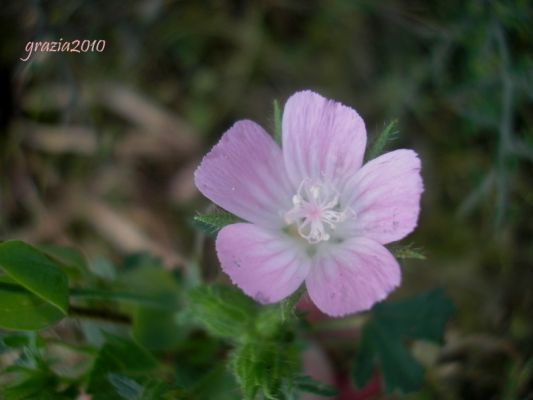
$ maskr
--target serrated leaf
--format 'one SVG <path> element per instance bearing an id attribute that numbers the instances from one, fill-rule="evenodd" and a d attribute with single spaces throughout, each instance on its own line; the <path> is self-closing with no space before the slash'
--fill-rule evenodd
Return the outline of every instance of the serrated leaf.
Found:
<path id="1" fill-rule="evenodd" d="M 364 327 L 358 352 L 354 361 L 353 380 L 358 387 L 362 387 L 370 380 L 375 363 L 379 366 L 387 392 L 399 391 L 405 393 L 417 390 L 421 385 L 423 378 L 423 369 L 406 348 L 406 342 L 413 340 L 426 340 L 434 342 L 442 342 L 444 327 L 454 310 L 452 302 L 444 295 L 443 290 L 435 290 L 407 299 L 390 303 L 380 303 L 373 308 L 371 320 Z"/>
<path id="2" fill-rule="evenodd" d="M 273 107 L 274 129 L 274 140 L 275 140 L 277 144 L 281 146 L 282 142 L 282 114 L 280 105 L 278 101 L 274 99 L 273 103 Z"/>
<path id="3" fill-rule="evenodd" d="M 397 120 L 391 120 L 385 127 L 378 135 L 369 149 L 366 156 L 366 160 L 368 161 L 377 157 L 383 153 L 387 146 L 391 141 L 395 140 L 398 134 L 397 125 Z"/>
<path id="4" fill-rule="evenodd" d="M 261 392 L 265 399 L 273 400 L 277 400 L 281 398 L 282 390 L 285 384 L 292 381 L 296 372 L 297 366 L 297 353 L 294 347 L 291 343 L 287 343 L 275 341 L 261 340 L 246 343 L 235 350 L 232 356 L 232 365 L 234 373 L 241 387 L 242 392 L 245 399 L 253 400 L 258 392 Z"/>
<path id="5" fill-rule="evenodd" d="M 229 339 L 238 340 L 240 336 L 247 333 L 252 323 L 254 316 L 257 311 L 257 306 L 251 299 L 235 288 L 224 285 L 216 284 L 206 286 L 201 286 L 190 291 L 189 298 L 194 317 L 201 321 L 208 331 L 215 336 Z"/>
<path id="6" fill-rule="evenodd" d="M 338 394 L 338 390 L 334 387 L 330 385 L 317 381 L 310 376 L 304 375 L 306 376 L 300 376 L 295 379 L 294 384 L 296 388 L 303 392 L 311 393 L 319 396 L 328 397 L 333 397 Z"/>
<path id="7" fill-rule="evenodd" d="M 11 278 L 17 283 L 46 302 L 54 306 L 61 312 L 66 315 L 68 311 L 68 283 L 66 275 L 63 273 L 56 263 L 35 248 L 21 241 L 14 240 L 0 243 L 0 268 Z"/>
<path id="8" fill-rule="evenodd" d="M 247 344 L 235 350 L 232 356 L 233 357 L 232 362 L 233 371 L 241 388 L 244 400 L 253 400 L 259 389 L 255 371 L 256 355 L 255 347 L 251 344 Z"/>
<path id="9" fill-rule="evenodd" d="M 214 235 L 225 226 L 236 223 L 241 222 L 239 218 L 227 212 L 220 210 L 216 211 L 216 212 L 208 214 L 200 214 L 195 216 L 193 220 L 196 226 L 204 232 L 209 235 Z"/>

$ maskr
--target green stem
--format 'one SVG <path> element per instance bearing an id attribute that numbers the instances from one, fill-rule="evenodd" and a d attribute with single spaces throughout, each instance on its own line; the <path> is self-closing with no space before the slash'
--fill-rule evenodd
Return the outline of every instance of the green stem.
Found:
<path id="1" fill-rule="evenodd" d="M 170 307 L 157 299 L 151 297 L 141 296 L 137 294 L 127 292 L 109 291 L 99 289 L 81 288 L 69 288 L 69 297 L 76 299 L 114 300 L 115 301 L 144 305 L 156 308 L 165 309 Z M 18 293 L 26 293 L 29 291 L 22 286 L 15 284 L 0 282 L 0 290 Z"/>
<path id="2" fill-rule="evenodd" d="M 129 324 L 132 322 L 130 316 L 126 314 L 113 311 L 112 310 L 102 309 L 87 308 L 74 306 L 71 305 L 69 308 L 69 316 L 73 317 L 77 317 L 102 320 L 115 323 L 124 324 Z"/>

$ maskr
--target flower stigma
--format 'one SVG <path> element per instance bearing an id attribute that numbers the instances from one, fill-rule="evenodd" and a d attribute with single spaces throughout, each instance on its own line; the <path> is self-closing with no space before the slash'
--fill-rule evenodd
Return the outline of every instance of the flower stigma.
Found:
<path id="1" fill-rule="evenodd" d="M 351 208 L 341 209 L 339 200 L 340 196 L 338 191 L 326 184 L 319 182 L 314 182 L 309 179 L 304 179 L 300 184 L 296 193 L 292 198 L 293 207 L 284 214 L 285 222 L 289 225 L 295 225 L 300 236 L 305 239 L 311 244 L 316 244 L 323 241 L 327 241 L 331 238 L 331 234 L 339 223 L 343 222 L 350 216 L 356 215 Z"/>

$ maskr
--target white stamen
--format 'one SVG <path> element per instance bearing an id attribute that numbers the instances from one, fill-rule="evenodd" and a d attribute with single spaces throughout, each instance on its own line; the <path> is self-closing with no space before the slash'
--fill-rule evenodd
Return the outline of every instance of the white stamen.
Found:
<path id="1" fill-rule="evenodd" d="M 340 209 L 339 198 L 339 193 L 334 189 L 327 185 L 305 179 L 300 184 L 297 192 L 292 199 L 293 207 L 289 211 L 285 213 L 285 220 L 287 224 L 296 224 L 298 233 L 310 243 L 315 244 L 320 242 L 329 240 L 331 236 L 328 230 L 333 232 L 338 224 L 355 215 L 351 208 Z"/>

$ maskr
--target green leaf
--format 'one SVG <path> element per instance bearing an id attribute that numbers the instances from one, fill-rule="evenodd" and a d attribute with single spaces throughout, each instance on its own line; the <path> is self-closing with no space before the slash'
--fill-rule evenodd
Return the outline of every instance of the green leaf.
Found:
<path id="1" fill-rule="evenodd" d="M 242 221 L 239 218 L 225 211 L 217 210 L 218 211 L 208 214 L 200 214 L 195 216 L 193 221 L 198 228 L 208 235 L 212 235 L 216 234 L 219 230 L 228 225 L 240 222 Z"/>
<path id="2" fill-rule="evenodd" d="M 119 275 L 117 283 L 118 287 L 136 293 L 142 293 L 160 303 L 165 305 L 165 308 L 156 308 L 149 305 L 136 304 L 132 307 L 133 321 L 132 335 L 137 341 L 150 350 L 159 350 L 168 349 L 176 345 L 183 335 L 174 317 L 178 309 L 179 295 L 181 291 L 177 279 L 160 265 L 146 265 L 138 264 L 141 266 L 133 267 Z"/>
<path id="3" fill-rule="evenodd" d="M 375 355 L 378 350 L 375 346 L 376 341 L 372 335 L 372 328 L 366 328 L 372 322 L 368 322 L 363 328 L 361 338 L 354 361 L 352 376 L 355 386 L 361 388 L 365 386 L 370 380 L 372 378 L 375 366 L 374 366 L 376 359 Z"/>
<path id="4" fill-rule="evenodd" d="M 386 147 L 391 141 L 395 140 L 398 134 L 397 125 L 397 120 L 391 120 L 379 134 L 370 147 L 369 151 L 367 153 L 366 159 L 367 161 L 375 158 L 382 154 L 386 148 Z"/>
<path id="5" fill-rule="evenodd" d="M 62 272 L 58 265 L 45 255 L 33 247 L 21 241 L 8 241 L 0 244 L 0 266 L 9 277 L 22 286 L 46 302 L 56 307 L 65 315 L 68 313 L 68 283 L 66 275 Z"/>
<path id="6" fill-rule="evenodd" d="M 116 390 L 112 382 L 109 381 L 109 374 L 113 373 L 127 375 L 142 376 L 152 371 L 158 366 L 157 362 L 149 352 L 134 341 L 109 334 L 106 334 L 106 341 L 98 353 L 89 377 L 89 383 L 87 391 L 92 394 L 92 400 L 111 400 L 118 399 L 122 400 L 123 398 Z"/>
<path id="7" fill-rule="evenodd" d="M 414 246 L 412 243 L 407 245 L 399 245 L 391 246 L 390 250 L 396 258 L 403 259 L 414 259 L 425 260 L 426 258 L 421 249 L 413 247 Z"/>
<path id="8" fill-rule="evenodd" d="M 65 313 L 50 303 L 21 287 L 12 283 L 14 281 L 5 276 L 0 279 L 0 327 L 5 329 L 24 330 L 39 330 L 50 326 L 56 323 L 65 317 Z"/>
<path id="9" fill-rule="evenodd" d="M 176 397 L 177 394 L 171 394 L 168 385 L 161 381 L 150 379 L 144 379 L 142 385 L 133 379 L 123 375 L 114 373 L 109 373 L 107 377 L 109 381 L 114 388 L 117 394 L 124 400 L 146 400 L 177 399 L 183 397 Z"/>
<path id="10" fill-rule="evenodd" d="M 363 387 L 370 379 L 376 361 L 382 374 L 387 392 L 399 391 L 405 393 L 416 391 L 421 385 L 423 378 L 423 369 L 410 353 L 406 346 L 406 342 L 414 340 L 426 340 L 438 343 L 442 342 L 445 325 L 454 310 L 453 304 L 444 294 L 442 290 L 436 290 L 396 302 L 377 304 L 372 311 L 372 318 L 364 327 L 358 352 L 354 361 L 353 380 L 358 387 Z"/>
<path id="11" fill-rule="evenodd" d="M 373 312 L 375 319 L 388 329 L 392 330 L 403 338 L 410 339 L 426 340 L 438 343 L 442 342 L 445 325 L 454 312 L 454 306 L 450 299 L 447 297 L 442 289 L 435 289 L 435 290 L 418 295 L 411 298 L 389 303 L 379 303 L 374 307 Z"/>
<path id="12" fill-rule="evenodd" d="M 0 385 L 0 398 L 8 400 L 24 400 L 35 399 L 66 400 L 73 397 L 65 395 L 68 389 L 65 385 L 61 385 L 60 378 L 51 369 L 48 363 L 44 358 L 42 349 L 43 345 L 41 338 L 35 334 L 29 333 L 25 335 L 27 340 L 20 352 L 20 356 L 17 361 L 0 372 L 8 376 L 7 380 L 2 376 L 3 385 Z"/>
<path id="13" fill-rule="evenodd" d="M 282 114 L 279 102 L 276 100 L 274 100 L 273 103 L 274 128 L 274 138 L 277 144 L 281 146 L 282 142 Z"/>
<path id="14" fill-rule="evenodd" d="M 53 245 L 39 245 L 37 248 L 58 264 L 68 277 L 74 279 L 83 277 L 87 273 L 88 269 L 87 261 L 82 253 L 78 250 L 72 247 Z"/>
<path id="15" fill-rule="evenodd" d="M 115 389 L 117 393 L 121 397 L 126 400 L 138 400 L 142 393 L 142 386 L 132 379 L 122 375 L 114 373 L 108 373 L 108 379 L 109 381 Z"/>
<path id="16" fill-rule="evenodd" d="M 90 269 L 92 273 L 105 281 L 113 282 L 116 278 L 117 274 L 116 269 L 114 265 L 111 261 L 106 258 L 102 257 L 96 257 L 91 261 L 90 265 Z"/>
<path id="17" fill-rule="evenodd" d="M 421 385 L 423 378 L 423 369 L 404 346 L 402 342 L 398 337 L 396 333 L 386 330 L 387 328 L 380 323 L 373 320 L 366 325 L 363 330 L 363 337 L 372 342 L 371 347 L 374 352 L 374 356 L 377 360 L 384 380 L 386 391 L 390 393 L 397 389 L 403 393 L 408 393 L 417 390 Z M 358 367 L 369 370 L 369 366 L 361 365 Z M 358 373 L 356 364 L 356 375 Z M 361 380 L 357 383 L 361 384 Z"/>
<path id="18" fill-rule="evenodd" d="M 232 355 L 232 365 L 233 371 L 241 387 L 242 392 L 245 399 L 253 400 L 258 392 L 261 391 L 265 399 L 276 400 L 280 400 L 283 387 L 294 379 L 298 364 L 297 359 L 298 354 L 292 343 L 286 343 L 275 341 L 261 340 L 259 341 L 251 341 L 237 348 Z"/>
<path id="19" fill-rule="evenodd" d="M 29 345 L 30 341 L 30 337 L 27 335 L 23 333 L 19 333 L 19 334 L 10 335 L 2 337 L 1 339 L 2 345 L 8 348 L 18 348 L 23 347 Z"/>
<path id="20" fill-rule="evenodd" d="M 20 241 L 8 241 L 0 244 L 0 268 L 6 273 L 0 280 L 0 327 L 8 329 L 25 330 L 36 330 L 48 327 L 58 322 L 67 315 L 68 307 L 68 291 L 67 278 L 57 263 L 35 248 Z"/>
<path id="21" fill-rule="evenodd" d="M 238 340 L 243 334 L 247 334 L 253 321 L 254 316 L 258 308 L 256 304 L 239 290 L 235 288 L 219 284 L 214 284 L 207 286 L 201 286 L 190 291 L 189 296 L 193 315 L 202 322 L 208 331 L 215 336 L 229 339 Z"/>
<path id="22" fill-rule="evenodd" d="M 338 394 L 338 390 L 334 387 L 315 380 L 311 377 L 306 375 L 304 376 L 300 376 L 295 379 L 294 384 L 300 391 L 314 394 L 325 397 L 333 397 Z"/>

